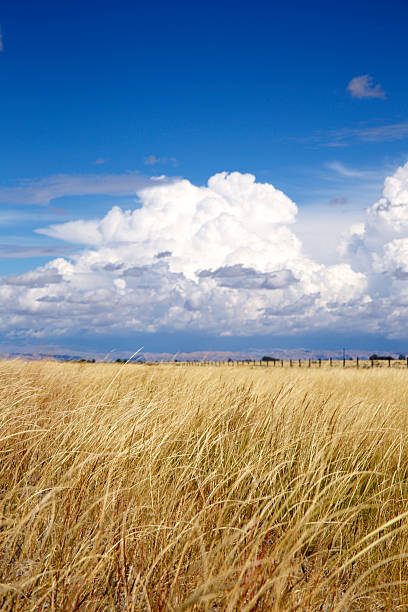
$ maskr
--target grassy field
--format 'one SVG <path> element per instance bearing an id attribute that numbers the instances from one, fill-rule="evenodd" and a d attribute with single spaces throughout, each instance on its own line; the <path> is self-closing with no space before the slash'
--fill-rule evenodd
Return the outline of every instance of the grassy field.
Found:
<path id="1" fill-rule="evenodd" d="M 0 488 L 0 610 L 192 610 L 351 611 L 408 610 L 408 371 L 404 369 L 337 369 L 196 367 L 0 361 Z"/>

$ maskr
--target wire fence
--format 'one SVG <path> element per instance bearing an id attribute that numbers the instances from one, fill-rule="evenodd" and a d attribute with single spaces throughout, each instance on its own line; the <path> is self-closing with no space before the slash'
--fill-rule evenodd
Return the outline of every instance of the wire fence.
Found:
<path id="1" fill-rule="evenodd" d="M 380 359 L 364 359 L 357 357 L 354 359 L 336 359 L 331 357 L 327 359 L 296 359 L 283 360 L 270 358 L 258 360 L 234 360 L 230 359 L 226 361 L 195 360 L 185 361 L 175 361 L 170 363 L 180 366 L 199 367 L 245 367 L 243 366 L 270 368 L 328 368 L 335 367 L 361 369 L 372 369 L 381 367 L 396 368 L 408 368 L 408 357 L 403 360 L 399 360 L 390 358 Z"/>

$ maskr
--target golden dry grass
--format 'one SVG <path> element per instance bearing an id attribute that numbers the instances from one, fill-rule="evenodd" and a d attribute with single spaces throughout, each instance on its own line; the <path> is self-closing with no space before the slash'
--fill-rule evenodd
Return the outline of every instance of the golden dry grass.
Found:
<path id="1" fill-rule="evenodd" d="M 4 610 L 254 610 L 289 611 L 408 610 L 408 528 L 408 370 L 309 370 L 295 369 L 161 366 L 0 362 L 0 449 L 1 453 L 0 608 Z"/>

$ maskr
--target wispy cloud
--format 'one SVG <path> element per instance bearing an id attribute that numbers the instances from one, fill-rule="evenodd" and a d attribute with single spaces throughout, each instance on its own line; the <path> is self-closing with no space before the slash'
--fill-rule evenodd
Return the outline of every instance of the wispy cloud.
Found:
<path id="1" fill-rule="evenodd" d="M 363 170 L 355 168 L 351 168 L 346 166 L 342 163 L 338 161 L 334 161 L 326 163 L 326 167 L 333 171 L 342 177 L 349 178 L 363 179 L 367 179 L 376 178 L 377 174 L 374 170 Z"/>
<path id="2" fill-rule="evenodd" d="M 54 213 L 59 216 L 65 216 L 69 214 L 66 210 L 59 207 L 50 207 L 50 210 Z"/>
<path id="3" fill-rule="evenodd" d="M 21 228 L 21 227 L 29 225 L 47 222 L 55 222 L 57 218 L 65 217 L 69 216 L 69 212 L 59 208 L 51 207 L 43 208 L 40 211 L 35 209 L 12 206 L 2 206 L 0 212 L 0 226 L 13 226 Z"/>
<path id="4" fill-rule="evenodd" d="M 136 171 L 123 174 L 88 174 L 78 175 L 60 174 L 41 179 L 20 181 L 19 185 L 12 187 L 0 187 L 0 203 L 47 205 L 53 200 L 65 196 L 98 195 L 121 196 L 128 196 L 135 195 L 137 190 L 151 184 L 152 179 L 141 175 Z M 160 176 L 160 181 L 171 183 L 173 179 L 169 179 Z"/>
<path id="5" fill-rule="evenodd" d="M 53 247 L 39 246 L 24 246 L 9 244 L 0 244 L 0 259 L 18 259 L 25 258 L 48 257 L 54 257 L 65 256 L 72 252 L 72 247 L 64 246 Z"/>
<path id="6" fill-rule="evenodd" d="M 386 95 L 380 84 L 374 85 L 374 80 L 370 75 L 366 74 L 367 75 L 363 75 L 355 77 L 348 83 L 347 88 L 351 96 L 351 97 L 360 99 L 371 98 L 376 98 L 385 99 Z"/>
<path id="7" fill-rule="evenodd" d="M 98 158 L 94 161 L 94 165 L 101 165 L 105 164 L 108 160 L 104 158 Z"/>
<path id="8" fill-rule="evenodd" d="M 343 128 L 332 131 L 325 135 L 320 133 L 314 136 L 311 140 L 318 142 L 320 141 L 322 145 L 332 147 L 345 147 L 354 142 L 388 142 L 405 139 L 408 135 L 408 120 L 396 123 L 373 126 L 366 126 L 351 128 Z"/>
<path id="9" fill-rule="evenodd" d="M 151 166 L 159 164 L 162 165 L 170 164 L 174 166 L 175 168 L 178 164 L 178 160 L 174 157 L 158 157 L 154 155 L 150 155 L 146 157 L 145 157 L 143 161 L 144 165 Z"/>
<path id="10" fill-rule="evenodd" d="M 405 138 L 408 134 L 408 122 L 402 122 L 398 123 L 380 126 L 365 128 L 356 132 L 361 141 L 368 142 L 379 142 L 399 140 Z"/>
<path id="11" fill-rule="evenodd" d="M 343 148 L 348 146 L 348 143 L 339 141 L 333 141 L 331 142 L 324 143 L 326 144 L 324 145 L 332 148 Z"/>
<path id="12" fill-rule="evenodd" d="M 408 138 L 408 121 L 403 120 L 398 122 L 379 125 L 370 125 L 366 123 L 361 124 L 354 127 L 343 127 L 326 131 L 319 130 L 307 137 L 297 138 L 293 138 L 292 141 L 315 147 L 318 146 L 334 148 L 345 148 L 355 143 L 376 143 L 397 141 Z"/>
<path id="13" fill-rule="evenodd" d="M 344 205 L 348 203 L 348 198 L 344 196 L 340 197 L 336 197 L 329 200 L 329 204 L 333 206 L 342 205 Z"/>

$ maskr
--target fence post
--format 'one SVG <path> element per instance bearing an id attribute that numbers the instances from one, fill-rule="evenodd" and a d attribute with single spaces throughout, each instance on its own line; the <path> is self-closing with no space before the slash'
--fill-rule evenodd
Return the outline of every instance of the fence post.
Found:
<path id="1" fill-rule="evenodd" d="M 281 366 L 283 369 L 283 360 L 281 360 Z"/>
<path id="2" fill-rule="evenodd" d="M 371 367 L 374 368 L 374 359 L 371 359 Z"/>
<path id="3" fill-rule="evenodd" d="M 392 359 L 388 358 L 388 367 L 391 367 L 391 360 Z"/>
<path id="4" fill-rule="evenodd" d="M 301 359 L 299 359 L 299 367 L 301 367 Z"/>
<path id="5" fill-rule="evenodd" d="M 356 360 L 356 367 L 359 368 L 359 358 L 357 355 Z"/>
<path id="6" fill-rule="evenodd" d="M 294 366 L 293 365 L 292 359 L 290 359 L 290 367 Z"/>
<path id="7" fill-rule="evenodd" d="M 333 364 L 332 363 L 332 357 L 330 357 L 330 366 L 331 368 Z"/>
<path id="8" fill-rule="evenodd" d="M 308 366 L 310 369 L 311 365 L 311 359 L 309 359 L 308 362 Z"/>
<path id="9" fill-rule="evenodd" d="M 319 358 L 318 362 L 319 360 L 319 367 L 321 367 L 321 358 Z"/>
<path id="10" fill-rule="evenodd" d="M 345 357 L 343 357 L 343 368 L 345 368 Z"/>

